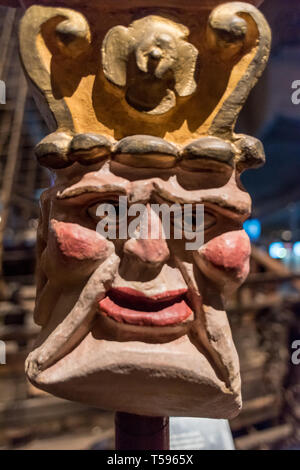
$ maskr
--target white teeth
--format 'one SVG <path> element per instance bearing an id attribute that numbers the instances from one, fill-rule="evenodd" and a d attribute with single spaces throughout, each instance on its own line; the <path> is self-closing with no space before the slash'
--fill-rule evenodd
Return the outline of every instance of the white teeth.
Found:
<path id="1" fill-rule="evenodd" d="M 66 354 L 77 344 L 83 339 L 90 330 L 91 323 L 95 315 L 97 302 L 104 296 L 108 286 L 112 281 L 116 273 L 120 258 L 113 254 L 101 264 L 91 276 L 81 293 L 78 300 L 72 310 L 48 337 L 43 344 L 31 352 L 26 361 L 26 370 L 31 379 L 35 376 L 42 370 L 51 365 Z"/>

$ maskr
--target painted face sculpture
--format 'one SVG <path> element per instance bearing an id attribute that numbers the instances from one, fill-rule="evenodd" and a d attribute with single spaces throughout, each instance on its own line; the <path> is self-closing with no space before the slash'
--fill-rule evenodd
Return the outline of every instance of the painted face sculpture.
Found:
<path id="1" fill-rule="evenodd" d="M 248 275 L 250 243 L 241 226 L 250 213 L 251 199 L 239 180 L 242 170 L 262 164 L 265 157 L 260 142 L 248 136 L 234 134 L 233 128 L 240 109 L 267 61 L 270 42 L 269 29 L 261 13 L 249 4 L 235 2 L 218 6 L 212 11 L 191 2 L 190 9 L 166 12 L 117 9 L 113 16 L 96 3 L 93 7 L 82 8 L 82 12 L 59 8 L 31 7 L 22 20 L 20 31 L 22 61 L 49 125 L 54 131 L 36 147 L 39 162 L 55 171 L 55 183 L 42 195 L 38 242 L 38 281 L 35 320 L 42 327 L 37 342 L 26 363 L 27 376 L 36 386 L 59 396 L 108 409 L 151 415 L 181 415 L 223 418 L 235 416 L 241 407 L 239 365 L 224 307 L 224 300 Z M 197 221 L 194 213 L 198 204 L 204 206 L 204 242 L 200 247 L 186 249 L 187 237 L 166 236 L 161 214 L 153 210 L 153 204 L 182 207 L 189 203 L 193 231 Z M 134 205 L 139 204 L 146 208 L 149 230 L 157 229 L 158 237 L 142 237 L 138 222 L 133 234 L 118 235 L 120 226 L 125 227 L 119 197 L 126 197 L 127 222 L 132 221 Z M 109 203 L 114 211 L 113 226 L 117 236 L 108 238 L 96 229 L 100 219 L 98 206 Z M 172 214 L 171 226 L 176 225 L 176 214 Z"/>

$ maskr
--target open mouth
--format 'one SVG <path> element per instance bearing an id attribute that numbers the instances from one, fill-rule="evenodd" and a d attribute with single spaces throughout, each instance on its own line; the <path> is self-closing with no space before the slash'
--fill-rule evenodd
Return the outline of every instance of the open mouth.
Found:
<path id="1" fill-rule="evenodd" d="M 149 297 L 133 289 L 125 288 L 113 288 L 108 292 L 106 297 L 99 302 L 99 308 L 102 314 L 111 318 L 120 323 L 124 323 L 133 325 L 148 326 L 164 326 L 177 325 L 183 323 L 188 320 L 193 313 L 192 309 L 189 307 L 187 297 L 187 289 L 182 289 L 174 291 L 169 291 L 155 296 Z"/>

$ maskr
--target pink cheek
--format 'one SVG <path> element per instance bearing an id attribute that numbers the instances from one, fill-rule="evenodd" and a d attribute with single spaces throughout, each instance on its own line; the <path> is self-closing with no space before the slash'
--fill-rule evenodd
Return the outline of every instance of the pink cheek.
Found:
<path id="1" fill-rule="evenodd" d="M 200 256 L 208 262 L 218 268 L 222 269 L 235 271 L 238 276 L 244 277 L 248 270 L 248 264 L 251 251 L 251 247 L 249 239 L 244 230 L 239 230 L 225 233 L 211 240 L 200 249 Z"/>
<path id="2" fill-rule="evenodd" d="M 106 239 L 102 238 L 102 236 L 95 231 L 83 227 L 77 224 L 61 222 L 51 219 L 51 225 L 50 242 L 51 248 L 57 249 L 62 256 L 67 259 L 81 261 L 87 260 L 94 261 L 104 258 L 107 256 L 108 245 Z"/>

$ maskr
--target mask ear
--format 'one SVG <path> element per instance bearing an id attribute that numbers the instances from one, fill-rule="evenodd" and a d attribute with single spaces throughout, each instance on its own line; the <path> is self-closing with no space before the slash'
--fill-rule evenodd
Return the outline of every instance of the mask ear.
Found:
<path id="1" fill-rule="evenodd" d="M 219 56 L 220 60 L 226 63 L 235 62 L 239 56 L 238 62 L 234 66 L 226 90 L 221 99 L 208 133 L 224 137 L 231 135 L 238 115 L 247 98 L 249 93 L 256 83 L 265 68 L 269 55 L 271 39 L 271 31 L 263 15 L 252 5 L 240 2 L 224 3 L 213 10 L 209 18 L 207 33 L 208 46 L 214 55 Z"/>
<path id="2" fill-rule="evenodd" d="M 107 79 L 116 85 L 122 87 L 126 86 L 126 69 L 128 56 L 130 52 L 130 35 L 128 29 L 122 26 L 117 26 L 109 30 L 104 39 L 102 47 L 102 61 L 104 73 Z"/>
<path id="3" fill-rule="evenodd" d="M 39 95 L 37 102 L 41 112 L 49 127 L 53 132 L 58 127 L 73 130 L 73 121 L 68 106 L 60 93 L 55 93 L 52 72 L 52 60 L 54 55 L 60 61 L 67 63 L 71 66 L 82 59 L 90 49 L 91 39 L 90 29 L 86 20 L 80 13 L 64 8 L 53 8 L 33 6 L 27 10 L 20 23 L 19 38 L 21 60 L 26 73 L 33 85 L 34 93 Z M 44 99 L 40 101 L 40 94 Z"/>

